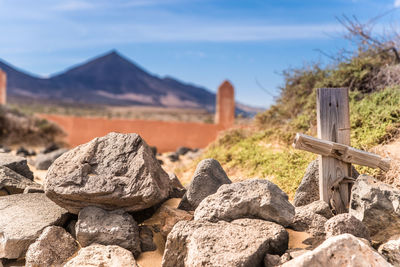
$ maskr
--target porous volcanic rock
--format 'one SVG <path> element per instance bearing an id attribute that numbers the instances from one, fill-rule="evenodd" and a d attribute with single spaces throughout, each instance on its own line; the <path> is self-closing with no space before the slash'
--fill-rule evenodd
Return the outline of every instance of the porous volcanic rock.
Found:
<path id="1" fill-rule="evenodd" d="M 390 263 L 397 267 L 400 266 L 400 235 L 398 235 L 393 237 L 388 241 L 381 245 L 378 250 L 387 260 Z"/>
<path id="2" fill-rule="evenodd" d="M 307 205 L 298 207 L 295 208 L 295 215 L 291 227 L 292 228 L 297 231 L 305 231 L 309 233 L 315 237 L 321 237 L 325 235 L 325 224 L 329 218 L 331 218 L 333 215 L 328 204 L 322 200 L 318 200 Z"/>
<path id="3" fill-rule="evenodd" d="M 6 194 L 8 195 L 15 194 L 19 194 L 23 193 L 26 188 L 29 187 L 37 188 L 41 188 L 42 187 L 38 184 L 27 178 L 4 166 L 0 166 L 0 191 L 2 191 Z"/>
<path id="4" fill-rule="evenodd" d="M 131 252 L 125 249 L 115 245 L 106 246 L 98 244 L 94 244 L 90 246 L 80 249 L 77 255 L 66 263 L 63 267 L 87 267 L 91 266 L 114 267 L 126 266 L 133 267 L 138 267 L 138 266 Z"/>
<path id="5" fill-rule="evenodd" d="M 298 188 L 295 193 L 294 201 L 293 202 L 295 207 L 307 205 L 311 203 L 320 199 L 319 192 L 319 163 L 318 158 L 309 164 Z M 352 165 L 352 176 L 355 180 L 360 175 Z"/>
<path id="6" fill-rule="evenodd" d="M 350 234 L 342 234 L 344 235 L 335 236 L 328 239 L 315 249 L 283 264 L 282 267 L 291 267 L 295 266 L 298 267 L 321 266 L 337 266 L 384 267 L 392 266 L 377 252 L 371 247 L 366 244 L 362 241 Z"/>
<path id="7" fill-rule="evenodd" d="M 65 153 L 54 162 L 49 169 L 45 181 L 45 192 L 48 197 L 61 206 L 76 214 L 83 208 L 87 206 L 97 206 L 107 210 L 123 209 L 127 211 L 139 211 L 154 206 L 167 198 L 170 190 L 170 183 L 168 175 L 160 166 L 149 147 L 138 134 L 128 134 L 110 133 L 104 137 L 96 138 Z"/>
<path id="8" fill-rule="evenodd" d="M 44 229 L 42 233 L 39 237 L 34 243 L 30 245 L 26 254 L 26 267 L 43 266 L 61 266 L 61 264 L 67 261 L 71 256 L 75 254 L 79 248 L 78 244 L 70 234 L 66 232 L 63 228 L 56 226 L 49 226 Z"/>
<path id="9" fill-rule="evenodd" d="M 339 214 L 335 216 L 328 220 L 325 224 L 325 228 L 326 238 L 330 238 L 330 237 L 347 233 L 365 239 L 370 240 L 369 232 L 365 225 L 359 220 L 350 214 L 346 213 L 342 213 L 344 214 Z"/>
<path id="10" fill-rule="evenodd" d="M 45 194 L 37 193 L 29 194 L 18 194 L 0 197 L 0 258 L 16 259 L 24 256 L 28 248 L 39 236 L 45 227 L 53 225 L 63 225 L 66 221 L 68 217 L 67 211 L 48 199 Z"/>
<path id="11" fill-rule="evenodd" d="M 204 266 L 238 266 L 247 267 L 259 266 L 263 264 L 265 254 L 283 254 L 288 246 L 288 232 L 281 226 L 271 222 L 255 219 L 239 219 L 230 223 L 223 221 L 217 223 L 213 223 L 204 221 L 184 221 L 178 222 L 168 236 L 162 262 L 163 267 Z"/>
<path id="12" fill-rule="evenodd" d="M 368 229 L 372 240 L 379 243 L 386 241 L 392 236 L 400 234 L 400 211 L 399 207 L 400 199 L 400 190 L 392 186 L 379 181 L 372 177 L 365 175 L 361 175 L 356 181 L 353 186 L 351 194 L 349 213 L 362 222 Z"/>
<path id="13" fill-rule="evenodd" d="M 215 194 L 210 195 L 202 201 L 195 211 L 194 220 L 206 220 L 212 222 L 216 222 L 221 220 L 230 221 L 241 218 L 257 218 L 275 222 L 284 226 L 289 226 L 292 222 L 296 210 L 288 200 L 288 196 L 277 186 L 268 180 L 254 179 L 230 184 L 222 185 Z"/>
<path id="14" fill-rule="evenodd" d="M 68 149 L 62 148 L 61 148 L 54 151 L 47 153 L 42 153 L 38 154 L 35 160 L 35 168 L 39 170 L 47 170 L 55 160 L 63 154 L 68 151 Z"/>
<path id="15" fill-rule="evenodd" d="M 31 180 L 33 180 L 33 174 L 28 165 L 27 166 L 27 162 L 26 158 L 20 156 L 16 156 L 8 153 L 0 153 L 0 166 L 4 166 L 27 178 Z"/>
<path id="16" fill-rule="evenodd" d="M 218 161 L 214 159 L 203 159 L 197 166 L 193 177 L 185 195 L 182 200 L 182 203 L 177 207 L 185 210 L 195 210 L 202 200 L 208 196 L 215 193 L 221 185 L 226 184 L 231 184 L 231 181 L 228 177 Z"/>
<path id="17" fill-rule="evenodd" d="M 127 249 L 133 253 L 136 258 L 141 253 L 140 244 L 139 229 L 137 224 L 132 217 L 132 216 L 122 210 L 106 211 L 97 207 L 89 206 L 91 207 L 86 207 L 79 212 L 78 219 L 75 227 L 76 237 L 81 246 L 84 247 L 88 246 L 94 243 L 105 245 L 117 245 L 126 249 Z"/>

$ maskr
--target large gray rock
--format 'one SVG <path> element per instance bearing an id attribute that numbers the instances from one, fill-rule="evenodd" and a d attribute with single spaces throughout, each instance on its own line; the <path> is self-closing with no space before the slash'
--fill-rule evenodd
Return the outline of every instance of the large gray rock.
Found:
<path id="1" fill-rule="evenodd" d="M 298 257 L 281 265 L 283 267 L 290 267 L 297 266 L 295 267 L 324 266 L 346 266 L 369 267 L 387 267 L 392 266 L 380 255 L 371 247 L 352 235 L 348 234 L 342 234 L 344 235 L 335 236 L 328 239 L 315 249 L 312 251 L 305 253 Z"/>
<path id="2" fill-rule="evenodd" d="M 29 194 L 19 194 L 0 197 L 0 258 L 16 259 L 24 256 L 30 244 L 32 244 L 39 236 L 44 228 L 51 225 L 63 225 L 68 218 L 67 211 L 60 207 L 50 200 L 43 194 L 37 193 L 33 193 Z"/>
<path id="3" fill-rule="evenodd" d="M 79 212 L 78 219 L 75 227 L 76 237 L 81 246 L 84 247 L 88 246 L 94 243 L 105 245 L 117 245 L 131 251 L 136 258 L 141 253 L 140 244 L 139 227 L 130 214 L 127 213 L 122 210 L 106 211 L 100 208 L 91 206 L 83 209 Z"/>
<path id="4" fill-rule="evenodd" d="M 295 193 L 294 201 L 293 202 L 295 207 L 307 205 L 311 203 L 320 199 L 319 192 L 319 175 L 318 171 L 319 167 L 318 158 L 309 164 L 307 168 L 304 176 L 300 184 Z M 355 179 L 360 175 L 352 165 L 352 177 Z"/>
<path id="5" fill-rule="evenodd" d="M 378 250 L 387 260 L 389 262 L 395 266 L 398 267 L 400 266 L 400 236 L 396 236 L 391 239 L 385 243 L 380 246 Z"/>
<path id="6" fill-rule="evenodd" d="M 223 221 L 217 223 L 213 223 L 204 221 L 184 221 L 178 222 L 168 236 L 162 262 L 163 267 L 204 266 L 229 266 L 233 267 L 238 266 L 246 267 L 261 266 L 266 253 L 273 254 L 283 254 L 288 246 L 288 233 L 283 227 L 274 223 L 255 219 L 239 219 L 230 223 Z"/>
<path id="7" fill-rule="evenodd" d="M 362 222 L 368 229 L 372 240 L 379 243 L 386 241 L 392 236 L 400 233 L 400 211 L 399 207 L 400 199 L 400 190 L 366 175 L 362 175 L 357 179 L 352 188 L 349 213 Z"/>
<path id="8" fill-rule="evenodd" d="M 295 208 L 295 215 L 291 227 L 292 228 L 297 231 L 305 231 L 309 233 L 315 237 L 323 237 L 325 234 L 325 224 L 329 218 L 331 218 L 333 215 L 328 204 L 323 201 L 319 200 L 307 205 L 298 207 Z"/>
<path id="9" fill-rule="evenodd" d="M 330 238 L 330 237 L 347 233 L 365 239 L 370 240 L 370 238 L 368 230 L 362 222 L 350 214 L 345 213 L 334 216 L 325 223 L 325 228 L 326 238 Z"/>
<path id="10" fill-rule="evenodd" d="M 118 267 L 122 266 L 133 267 L 138 267 L 138 266 L 131 252 L 123 248 L 114 245 L 106 246 L 98 244 L 94 244 L 90 246 L 80 249 L 77 255 L 66 263 L 63 267 L 87 267 L 91 266 L 112 267 Z"/>
<path id="11" fill-rule="evenodd" d="M 54 151 L 47 153 L 41 153 L 36 156 L 35 163 L 35 168 L 39 170 L 47 170 L 55 160 L 63 154 L 68 151 L 68 149 L 62 148 L 61 148 Z"/>
<path id="12" fill-rule="evenodd" d="M 28 167 L 26 158 L 18 156 L 15 156 L 11 154 L 7 153 L 0 153 L 0 166 L 4 166 L 29 179 L 33 180 L 33 174 Z"/>
<path id="13" fill-rule="evenodd" d="M 74 254 L 78 251 L 79 247 L 77 243 L 70 234 L 66 232 L 63 228 L 56 226 L 49 226 L 44 229 L 42 233 L 39 237 L 34 243 L 30 245 L 26 254 L 26 267 L 43 266 L 61 266 L 61 264 L 65 262 Z"/>
<path id="14" fill-rule="evenodd" d="M 5 192 L 3 193 L 8 195 L 15 194 L 19 194 L 23 193 L 25 189 L 29 187 L 32 188 L 36 188 L 38 189 L 42 187 L 38 184 L 27 178 L 4 166 L 0 166 L 0 191 L 1 191 Z"/>
<path id="15" fill-rule="evenodd" d="M 183 198 L 182 203 L 177 207 L 186 210 L 195 210 L 202 200 L 208 196 L 216 192 L 221 185 L 226 184 L 231 184 L 231 180 L 230 180 L 221 166 L 219 162 L 214 159 L 204 159 L 198 164 L 191 182 L 184 197 Z"/>
<path id="16" fill-rule="evenodd" d="M 222 185 L 215 194 L 210 195 L 202 201 L 196 210 L 194 216 L 194 220 L 205 220 L 215 222 L 222 220 L 226 221 L 230 221 L 241 218 L 257 218 L 275 222 L 284 226 L 290 225 L 295 214 L 295 209 L 288 200 L 288 196 L 277 186 L 268 180 L 255 179 L 231 184 Z"/>
<path id="17" fill-rule="evenodd" d="M 96 138 L 65 153 L 54 162 L 49 169 L 45 181 L 45 192 L 48 197 L 61 206 L 76 214 L 83 208 L 87 206 L 97 206 L 107 210 L 122 209 L 126 211 L 139 211 L 154 206 L 168 197 L 170 187 L 169 176 L 160 166 L 149 147 L 138 134 L 128 134 L 110 133 L 104 137 Z"/>

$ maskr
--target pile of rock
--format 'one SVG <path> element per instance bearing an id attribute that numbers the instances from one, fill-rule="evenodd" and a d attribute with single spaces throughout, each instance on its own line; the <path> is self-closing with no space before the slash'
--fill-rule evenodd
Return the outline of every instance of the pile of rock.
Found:
<path id="1" fill-rule="evenodd" d="M 8 155 L 0 155 L 0 173 L 5 172 L 3 188 L 12 195 L 0 197 L 0 233 L 2 237 L 0 249 L 0 257 L 6 259 L 17 259 L 26 257 L 26 266 L 46 266 L 66 264 L 66 266 L 96 265 L 113 266 L 136 266 L 135 260 L 141 252 L 140 230 L 137 222 L 134 218 L 135 214 L 144 210 L 154 208 L 174 194 L 182 194 L 183 187 L 175 177 L 169 177 L 161 167 L 147 144 L 136 134 L 123 134 L 111 133 L 61 154 L 49 168 L 44 184 L 45 194 L 39 193 L 21 194 L 28 185 L 32 187 L 33 181 L 20 174 L 33 178 L 24 158 Z M 50 154 L 60 151 L 56 150 L 46 154 Z"/>
<path id="2" fill-rule="evenodd" d="M 9 155 L 0 157 L 0 177 L 7 177 L 0 181 L 6 195 L 0 198 L 0 257 L 6 259 L 26 258 L 26 266 L 138 266 L 136 261 L 142 252 L 158 249 L 153 242 L 154 232 L 165 239 L 165 248 L 162 260 L 162 266 L 318 266 L 400 266 L 400 208 L 400 191 L 366 176 L 360 176 L 353 186 L 349 213 L 333 216 L 328 203 L 310 198 L 299 202 L 294 206 L 289 202 L 288 197 L 278 186 L 265 179 L 254 179 L 232 183 L 219 163 L 213 159 L 205 159 L 199 163 L 192 180 L 186 190 L 175 175 L 168 175 L 161 167 L 150 147 L 136 134 L 123 134 L 112 133 L 63 153 L 50 167 L 45 180 L 44 193 L 26 193 L 34 191 L 25 188 L 38 186 L 31 179 L 31 172 L 22 158 Z M 310 238 L 303 242 L 309 246 L 305 249 L 289 248 L 289 235 L 294 231 L 308 232 Z M 316 172 L 310 167 L 302 182 L 315 181 Z M 174 197 L 181 198 L 178 210 L 167 205 Z"/>

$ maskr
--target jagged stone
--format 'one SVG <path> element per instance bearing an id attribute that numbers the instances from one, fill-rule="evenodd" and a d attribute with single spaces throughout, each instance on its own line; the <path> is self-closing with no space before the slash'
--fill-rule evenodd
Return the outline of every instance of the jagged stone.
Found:
<path id="1" fill-rule="evenodd" d="M 0 166 L 3 166 L 7 167 L 17 173 L 31 180 L 33 180 L 33 175 L 32 171 L 28 167 L 26 158 L 18 156 L 15 156 L 11 154 L 7 153 L 0 153 Z"/>
<path id="2" fill-rule="evenodd" d="M 390 263 L 397 267 L 400 266 L 400 235 L 398 235 L 393 237 L 388 241 L 381 245 L 380 246 L 378 250 L 387 260 Z"/>
<path id="3" fill-rule="evenodd" d="M 50 200 L 43 194 L 37 193 L 19 194 L 0 197 L 0 236 L 2 237 L 0 241 L 0 258 L 18 259 L 24 256 L 28 248 L 39 236 L 45 227 L 53 225 L 63 225 L 66 221 L 68 217 L 67 211 L 60 207 Z"/>
<path id="4" fill-rule="evenodd" d="M 42 233 L 39 237 L 34 243 L 30 245 L 26 254 L 26 267 L 45 266 L 61 266 L 61 264 L 65 262 L 73 255 L 78 251 L 79 247 L 77 243 L 72 236 L 68 233 L 62 228 L 57 226 L 49 226 L 44 229 Z"/>
<path id="5" fill-rule="evenodd" d="M 295 215 L 291 227 L 292 228 L 297 231 L 305 231 L 309 233 L 315 237 L 323 237 L 325 234 L 325 224 L 329 218 L 331 218 L 333 215 L 328 204 L 324 201 L 318 200 L 307 205 L 298 207 L 295 208 Z"/>
<path id="6" fill-rule="evenodd" d="M 298 267 L 321 266 L 344 266 L 387 267 L 391 266 L 384 258 L 371 247 L 367 245 L 362 241 L 350 234 L 342 234 L 344 235 L 335 236 L 328 239 L 315 249 L 283 264 L 282 267 L 290 267 L 294 266 Z"/>
<path id="7" fill-rule="evenodd" d="M 170 182 L 167 174 L 160 166 L 149 147 L 138 134 L 128 134 L 110 133 L 104 137 L 96 138 L 65 153 L 54 162 L 48 171 L 45 181 L 45 192 L 48 197 L 71 212 L 76 214 L 83 208 L 87 206 L 96 206 L 108 210 L 123 209 L 127 211 L 140 211 L 158 204 L 167 198 L 170 190 Z"/>
<path id="8" fill-rule="evenodd" d="M 55 160 L 63 154 L 68 151 L 68 149 L 60 148 L 62 149 L 57 149 L 57 150 L 46 153 L 41 153 L 36 156 L 35 163 L 34 165 L 36 169 L 41 170 L 47 170 Z"/>
<path id="9" fill-rule="evenodd" d="M 365 239 L 370 240 L 370 238 L 368 230 L 362 222 L 353 216 L 347 213 L 343 213 L 335 216 L 328 220 L 325 224 L 325 228 L 326 238 L 330 238 L 330 237 L 347 233 Z"/>
<path id="10" fill-rule="evenodd" d="M 231 182 L 219 162 L 214 159 L 204 159 L 198 164 L 191 182 L 183 199 L 183 203 L 178 206 L 178 208 L 188 210 L 195 210 L 202 200 L 208 196 L 215 193 L 221 185 L 226 184 L 230 184 Z M 190 206 L 190 209 L 184 208 Z"/>
<path id="11" fill-rule="evenodd" d="M 0 189 L 5 191 L 8 195 L 15 194 L 19 194 L 23 193 L 26 188 L 31 187 L 36 188 L 40 188 L 42 187 L 38 184 L 27 178 L 4 166 L 0 166 Z"/>
<path id="12" fill-rule="evenodd" d="M 178 222 L 168 236 L 162 262 L 163 267 L 204 266 L 231 266 L 233 267 L 238 266 L 247 267 L 259 266 L 263 264 L 265 254 L 280 254 L 284 253 L 288 246 L 288 232 L 281 226 L 271 222 L 255 219 L 240 219 L 229 223 L 221 220 L 217 223 L 213 223 L 204 221 L 184 221 Z"/>
<path id="13" fill-rule="evenodd" d="M 371 239 L 376 242 L 381 243 L 389 239 L 390 237 L 400 233 L 400 211 L 399 207 L 400 199 L 400 190 L 366 175 L 361 175 L 356 181 L 353 186 L 351 194 L 349 213 L 359 220 L 368 228 Z"/>
<path id="14" fill-rule="evenodd" d="M 100 266 L 105 267 L 117 267 L 121 266 L 138 267 L 138 266 L 131 252 L 123 248 L 114 245 L 106 246 L 98 244 L 94 244 L 90 246 L 80 249 L 77 255 L 66 263 L 64 267 Z"/>
<path id="15" fill-rule="evenodd" d="M 307 205 L 311 203 L 320 199 L 319 192 L 319 175 L 318 171 L 319 167 L 318 158 L 309 164 L 307 168 L 304 176 L 298 188 L 295 193 L 294 201 L 293 202 L 295 207 Z M 352 176 L 355 180 L 360 175 L 352 165 Z"/>
<path id="16" fill-rule="evenodd" d="M 195 211 L 194 220 L 206 220 L 212 222 L 216 222 L 221 220 L 230 221 L 241 218 L 257 218 L 275 222 L 284 226 L 289 226 L 292 222 L 295 213 L 295 209 L 288 200 L 288 196 L 277 186 L 268 180 L 255 179 L 236 183 L 222 185 L 215 194 L 210 195 L 203 200 Z"/>
<path id="17" fill-rule="evenodd" d="M 181 183 L 177 177 L 174 173 L 170 173 L 169 175 L 170 183 L 171 187 L 170 198 L 181 198 L 183 197 L 187 190 L 186 189 Z"/>
<path id="18" fill-rule="evenodd" d="M 84 247 L 88 246 L 94 243 L 105 245 L 117 245 L 131 251 L 136 258 L 141 253 L 140 244 L 139 229 L 137 224 L 132 217 L 132 216 L 122 210 L 106 211 L 100 208 L 91 206 L 83 209 L 79 212 L 78 219 L 75 227 L 76 237 L 81 246 Z"/>
<path id="19" fill-rule="evenodd" d="M 143 225 L 139 227 L 139 233 L 140 237 L 141 249 L 142 252 L 153 251 L 157 249 L 157 248 L 153 241 L 153 233 L 151 229 L 147 226 L 145 225 Z"/>

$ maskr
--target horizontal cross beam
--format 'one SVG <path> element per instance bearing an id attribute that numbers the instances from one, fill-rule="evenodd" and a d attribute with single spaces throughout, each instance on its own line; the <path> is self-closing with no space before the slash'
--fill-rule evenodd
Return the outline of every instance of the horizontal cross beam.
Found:
<path id="1" fill-rule="evenodd" d="M 314 137 L 299 133 L 297 133 L 293 145 L 294 148 L 318 154 L 324 156 L 332 157 L 347 163 L 357 164 L 358 165 L 367 166 L 373 168 L 379 168 L 387 172 L 390 168 L 390 158 L 382 158 L 381 156 L 345 145 L 330 141 L 319 139 Z"/>

